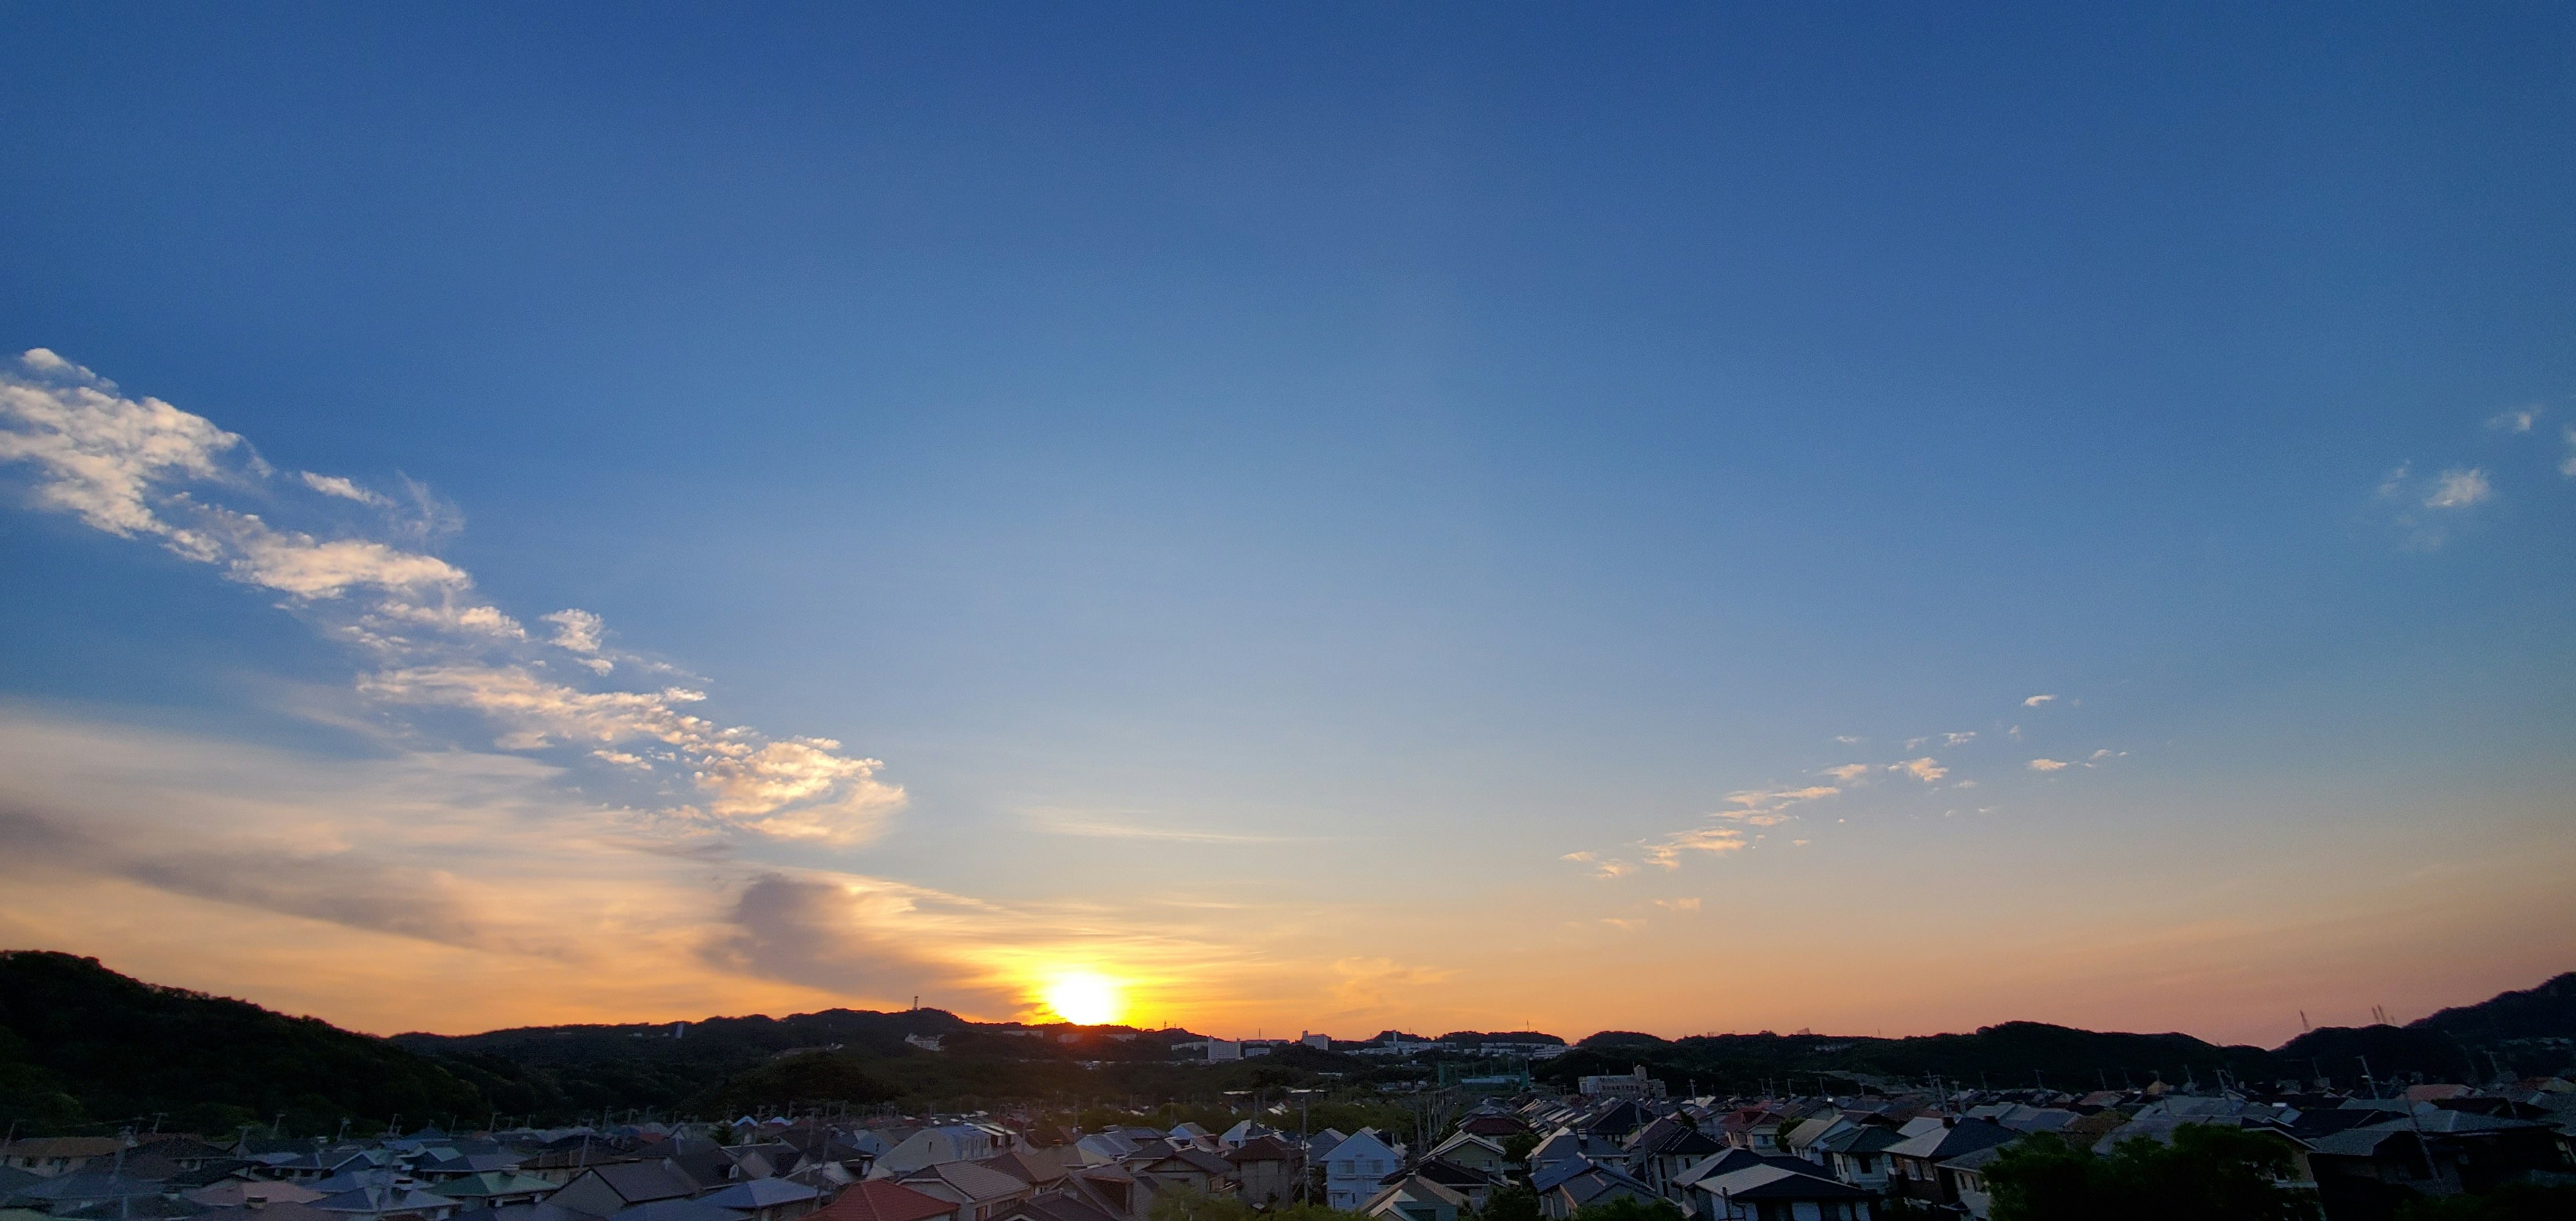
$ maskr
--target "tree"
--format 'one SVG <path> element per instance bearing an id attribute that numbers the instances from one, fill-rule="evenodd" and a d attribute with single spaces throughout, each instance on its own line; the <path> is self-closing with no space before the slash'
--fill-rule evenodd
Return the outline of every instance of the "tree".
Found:
<path id="1" fill-rule="evenodd" d="M 1666 1200 L 1644 1200 L 1628 1195 L 1618 1195 L 1600 1203 L 1584 1206 L 1573 1213 L 1573 1221 L 1684 1221 L 1678 1206 Z"/>
<path id="2" fill-rule="evenodd" d="M 2143 1136 L 2124 1141 L 2106 1158 L 2049 1133 L 2036 1134 L 2003 1152 L 1987 1173 L 1994 1190 L 1993 1221 L 2147 1221 L 2189 1216 L 2197 1221 L 2311 1221 L 2320 1215 L 2314 1198 L 2281 1185 L 2295 1164 L 2289 1146 L 2278 1138 L 2229 1126 L 2190 1123 L 2175 1130 L 2171 1145 Z"/>
<path id="3" fill-rule="evenodd" d="M 1536 1193 L 1526 1184 L 1513 1183 L 1496 1189 L 1489 1194 L 1485 1206 L 1477 1215 L 1477 1221 L 1540 1221 L 1541 1214 Z"/>
<path id="4" fill-rule="evenodd" d="M 2576 1185 L 2546 1185 L 2535 1183 L 2513 1183 L 2485 1192 L 2408 1202 L 2397 1210 L 2396 1221 L 2559 1221 L 2576 1216 Z"/>

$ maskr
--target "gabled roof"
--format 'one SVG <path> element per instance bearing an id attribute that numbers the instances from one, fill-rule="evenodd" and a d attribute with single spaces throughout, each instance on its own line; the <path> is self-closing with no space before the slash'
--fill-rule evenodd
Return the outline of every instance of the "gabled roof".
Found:
<path id="1" fill-rule="evenodd" d="M 749 1214 L 744 1210 L 725 1207 L 700 1199 L 671 1199 L 636 1205 L 611 1215 L 608 1221 L 742 1221 Z"/>
<path id="2" fill-rule="evenodd" d="M 1013 1175 L 971 1162 L 947 1162 L 930 1166 L 903 1176 L 900 1181 L 910 1184 L 925 1184 L 935 1180 L 979 1203 L 1004 1198 L 1027 1191 L 1031 1185 Z"/>
<path id="3" fill-rule="evenodd" d="M 1010 1175 L 1036 1187 L 1044 1187 L 1060 1181 L 1069 1173 L 1060 1158 L 1025 1150 L 1011 1150 L 991 1157 L 977 1160 L 974 1164 Z"/>
<path id="4" fill-rule="evenodd" d="M 453 1210 L 459 1204 L 455 1199 L 414 1189 L 392 1186 L 368 1186 L 338 1193 L 311 1202 L 311 1207 L 325 1213 L 368 1215 L 387 1213 L 433 1210 L 444 1212 Z"/>
<path id="5" fill-rule="evenodd" d="M 1052 1194 L 1013 1204 L 995 1217 L 992 1221 L 1015 1221 L 1024 1217 L 1030 1221 L 1122 1221 L 1083 1199 L 1071 1194 Z"/>
<path id="6" fill-rule="evenodd" d="M 870 1179 L 853 1184 L 832 1203 L 812 1216 L 823 1221 L 921 1221 L 955 1214 L 960 1206 L 888 1180 Z"/>
<path id="7" fill-rule="evenodd" d="M 1465 1194 L 1418 1176 L 1407 1176 L 1377 1192 L 1358 1210 L 1364 1214 L 1375 1214 L 1379 1210 L 1408 1199 L 1436 1201 L 1463 1210 L 1471 1204 Z"/>
<path id="8" fill-rule="evenodd" d="M 1244 1163 L 1267 1161 L 1295 1161 L 1298 1155 L 1292 1147 L 1275 1136 L 1263 1135 L 1245 1141 L 1238 1147 L 1227 1152 L 1224 1156 L 1231 1162 Z"/>
<path id="9" fill-rule="evenodd" d="M 1812 1173 L 1818 1168 L 1813 1164 L 1787 1155 L 1767 1155 L 1741 1148 L 1728 1148 L 1693 1165 L 1673 1177 L 1673 1186 L 1690 1188 L 1706 1180 L 1742 1170 L 1766 1165 L 1793 1170 L 1802 1173 Z"/>
<path id="10" fill-rule="evenodd" d="M 1497 1178 L 1487 1173 L 1437 1156 L 1426 1159 L 1411 1173 L 1415 1176 L 1463 1192 L 1490 1188 L 1497 1185 Z"/>
<path id="11" fill-rule="evenodd" d="M 1891 1146 L 1887 1151 L 1890 1155 L 1940 1161 L 1982 1148 L 2005 1143 L 2024 1135 L 1985 1120 L 1961 1119 L 1953 1126 L 1923 1132 Z"/>
<path id="12" fill-rule="evenodd" d="M 427 1189 L 431 1193 L 460 1199 L 529 1194 L 540 1195 L 550 1194 L 560 1186 L 549 1180 L 532 1176 L 500 1171 L 488 1171 L 430 1185 Z"/>
<path id="13" fill-rule="evenodd" d="M 1719 1195 L 1728 1200 L 1834 1200 L 1875 1199 L 1875 1193 L 1829 1178 L 1777 1165 L 1763 1165 L 1744 1168 L 1703 1180 L 1696 1185 L 1698 1189 Z"/>
<path id="14" fill-rule="evenodd" d="M 694 1195 L 700 1185 L 663 1161 L 635 1161 L 591 1167 L 588 1173 L 595 1174 L 629 1206 Z"/>
<path id="15" fill-rule="evenodd" d="M 750 1211 L 819 1198 L 820 1193 L 816 1188 L 793 1180 L 773 1177 L 736 1182 L 700 1197 L 704 1201 L 725 1207 Z"/>

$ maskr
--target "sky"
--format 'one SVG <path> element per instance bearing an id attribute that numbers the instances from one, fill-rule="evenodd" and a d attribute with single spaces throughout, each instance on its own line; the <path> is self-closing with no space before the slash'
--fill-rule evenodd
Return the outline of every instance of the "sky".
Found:
<path id="1" fill-rule="evenodd" d="M 2576 59 L 2576 11 L 2554 5 L 1924 6 L 593 6 L 589 5 L 0 7 L 0 938 L 381 1033 L 927 1004 L 987 1020 L 1119 1020 L 1236 1036 L 1480 1029 L 1926 1033 L 2021 1019 L 2252 1042 L 2476 1001 L 2576 963 Z"/>

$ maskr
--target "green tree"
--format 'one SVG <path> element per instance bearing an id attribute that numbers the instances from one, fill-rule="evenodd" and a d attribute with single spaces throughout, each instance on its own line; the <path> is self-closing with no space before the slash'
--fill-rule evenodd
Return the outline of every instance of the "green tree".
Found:
<path id="1" fill-rule="evenodd" d="M 2576 1185 L 2544 1185 L 2532 1183 L 2514 1183 L 2486 1192 L 2407 1202 L 2397 1210 L 2396 1221 L 2563 1221 L 2576 1215 Z"/>
<path id="2" fill-rule="evenodd" d="M 1573 1221 L 1684 1221 L 1678 1206 L 1666 1200 L 1642 1200 L 1628 1195 L 1619 1195 L 1600 1203 L 1582 1207 L 1573 1213 Z"/>
<path id="3" fill-rule="evenodd" d="M 1987 1172 L 1993 1187 L 1993 1221 L 2155 1221 L 2186 1216 L 2198 1221 L 2313 1221 L 2319 1214 L 2314 1198 L 2280 1185 L 2295 1164 L 2288 1144 L 2274 1137 L 2221 1125 L 2193 1124 L 2177 1128 L 2169 1145 L 2143 1136 L 2122 1142 L 2108 1158 L 2073 1145 L 2052 1133 L 2037 1134 L 2006 1150 Z"/>
<path id="4" fill-rule="evenodd" d="M 1537 1195 L 1528 1185 L 1515 1183 L 1494 1190 L 1489 1194 L 1485 1206 L 1477 1215 L 1477 1221 L 1540 1221 L 1541 1215 Z"/>

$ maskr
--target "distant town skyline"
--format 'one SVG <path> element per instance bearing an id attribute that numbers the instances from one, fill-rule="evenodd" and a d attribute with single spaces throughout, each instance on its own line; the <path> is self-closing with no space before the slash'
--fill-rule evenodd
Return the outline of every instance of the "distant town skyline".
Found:
<path id="1" fill-rule="evenodd" d="M 652 12 L 573 5 L 530 11 L 21 10 L 0 53 L 0 354 L 0 940 L 382 1033 L 935 1004 L 972 1018 L 1173 1024 L 1210 1034 L 1478 1030 L 1927 1034 L 2020 1019 L 2250 1043 L 2474 1002 L 2576 968 L 2576 514 L 2576 81 L 2564 8 L 1934 12 L 1399 8 Z"/>

